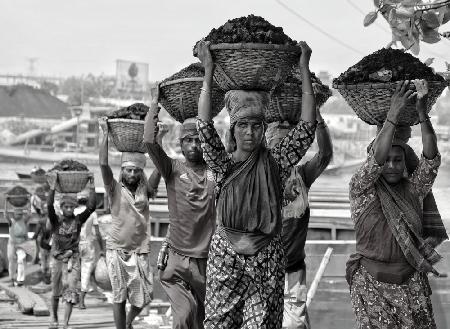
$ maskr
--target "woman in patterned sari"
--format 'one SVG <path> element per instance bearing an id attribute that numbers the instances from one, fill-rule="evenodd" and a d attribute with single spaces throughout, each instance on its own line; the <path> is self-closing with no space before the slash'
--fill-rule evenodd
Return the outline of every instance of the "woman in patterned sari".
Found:
<path id="1" fill-rule="evenodd" d="M 233 90 L 226 93 L 225 104 L 230 116 L 231 153 L 227 153 L 213 125 L 211 114 L 211 89 L 214 66 L 207 42 L 201 42 L 199 46 L 199 56 L 205 68 L 205 75 L 199 102 L 199 116 L 197 124 L 205 160 L 215 176 L 218 192 L 217 208 L 218 226 L 211 243 L 207 268 L 207 279 L 205 328 L 257 328 L 274 329 L 281 328 L 283 312 L 283 292 L 285 265 L 285 258 L 280 236 L 282 224 L 281 205 L 283 186 L 291 171 L 291 168 L 299 162 L 313 141 L 316 127 L 315 102 L 310 76 L 309 65 L 311 50 L 305 42 L 300 43 L 302 53 L 299 64 L 302 74 L 302 89 L 303 95 L 301 120 L 295 128 L 291 130 L 281 142 L 270 150 L 265 147 L 264 134 L 266 127 L 264 113 L 269 101 L 268 94 L 264 92 Z"/>
<path id="2" fill-rule="evenodd" d="M 412 328 L 417 329 L 436 328 L 430 296 L 431 292 L 427 276 L 428 271 L 438 275 L 433 266 L 441 257 L 434 249 L 439 243 L 448 238 L 442 222 L 432 222 L 432 230 L 423 215 L 422 207 L 424 198 L 430 190 L 435 179 L 440 162 L 435 133 L 426 112 L 427 87 L 425 81 L 414 81 L 418 90 L 416 105 L 422 132 L 423 154 L 414 172 L 409 177 L 406 172 L 405 155 L 407 147 L 403 141 L 394 137 L 399 116 L 405 107 L 407 101 L 416 95 L 407 90 L 408 80 L 399 84 L 391 100 L 391 107 L 387 115 L 387 119 L 369 151 L 367 160 L 351 179 L 350 190 L 351 216 L 355 224 L 356 242 L 356 254 L 352 255 L 347 264 L 347 280 L 350 286 L 351 301 L 356 316 L 357 328 Z"/>

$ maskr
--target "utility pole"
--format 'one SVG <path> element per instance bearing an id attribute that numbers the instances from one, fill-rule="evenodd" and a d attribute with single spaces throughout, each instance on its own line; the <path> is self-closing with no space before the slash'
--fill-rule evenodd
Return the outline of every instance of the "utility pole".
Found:
<path id="1" fill-rule="evenodd" d="M 31 57 L 27 58 L 28 62 L 29 62 L 28 71 L 28 75 L 30 76 L 34 76 L 35 74 L 35 65 L 39 58 L 35 57 Z"/>

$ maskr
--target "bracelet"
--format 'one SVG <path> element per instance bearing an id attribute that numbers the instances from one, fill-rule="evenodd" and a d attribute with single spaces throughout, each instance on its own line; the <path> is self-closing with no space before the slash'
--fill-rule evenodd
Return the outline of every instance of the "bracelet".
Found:
<path id="1" fill-rule="evenodd" d="M 202 87 L 201 89 L 200 87 L 201 92 L 210 93 L 208 94 L 212 93 L 206 89 Z"/>
<path id="2" fill-rule="evenodd" d="M 426 123 L 424 122 L 430 121 L 430 118 L 427 114 L 426 119 L 422 120 L 419 120 L 420 125 L 422 123 Z"/>
<path id="3" fill-rule="evenodd" d="M 386 118 L 386 122 L 388 122 L 395 126 L 397 126 L 397 123 L 395 123 L 388 118 Z"/>
<path id="4" fill-rule="evenodd" d="M 327 126 L 325 122 L 326 121 L 321 121 L 317 123 L 317 128 L 326 128 Z"/>
<path id="5" fill-rule="evenodd" d="M 314 95 L 314 93 L 312 92 L 302 91 L 302 94 L 310 95 Z"/>

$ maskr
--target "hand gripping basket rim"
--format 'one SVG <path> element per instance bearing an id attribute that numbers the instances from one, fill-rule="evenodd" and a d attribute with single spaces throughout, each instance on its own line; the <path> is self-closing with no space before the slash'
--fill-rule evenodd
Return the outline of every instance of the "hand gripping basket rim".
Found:
<path id="1" fill-rule="evenodd" d="M 136 152 L 145 153 L 146 151 L 143 141 L 144 121 L 142 120 L 128 119 L 116 118 L 111 119 L 107 119 L 108 129 L 109 133 L 116 148 L 120 152 Z"/>
<path id="2" fill-rule="evenodd" d="M 298 60 L 301 52 L 300 46 L 257 43 L 221 43 L 209 45 L 216 67 L 214 74 L 214 79 L 221 88 L 226 91 L 235 89 L 271 91 L 285 80 L 291 70 Z"/>
<path id="3" fill-rule="evenodd" d="M 352 84 L 340 84 L 334 83 L 333 88 L 338 90 L 339 92 L 361 120 L 371 125 L 378 125 L 384 122 L 388 109 L 390 103 L 391 95 L 396 88 L 398 81 L 392 82 L 368 82 Z M 427 113 L 429 112 L 439 96 L 448 84 L 446 81 L 428 81 L 429 91 L 429 96 L 427 104 Z M 400 114 L 399 124 L 408 125 L 414 125 L 418 123 L 418 116 L 414 106 L 410 102 L 401 116 Z M 371 92 L 374 94 L 369 97 L 362 97 L 361 94 Z M 408 85 L 408 89 L 415 90 L 415 85 L 412 82 Z M 389 93 L 383 91 L 389 90 Z"/>

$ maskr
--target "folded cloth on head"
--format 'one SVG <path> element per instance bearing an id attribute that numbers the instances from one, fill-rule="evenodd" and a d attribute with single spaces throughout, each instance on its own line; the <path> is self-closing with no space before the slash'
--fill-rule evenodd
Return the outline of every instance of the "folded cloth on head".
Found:
<path id="1" fill-rule="evenodd" d="M 60 205 L 61 207 L 65 204 L 69 204 L 77 207 L 78 203 L 77 199 L 76 194 L 63 194 L 61 197 L 60 201 Z"/>
<path id="2" fill-rule="evenodd" d="M 146 164 L 146 159 L 145 154 L 137 152 L 124 152 L 122 153 L 121 162 L 121 167 L 133 166 L 141 169 L 145 169 L 144 168 Z"/>
<path id="3" fill-rule="evenodd" d="M 196 126 L 196 118 L 187 118 L 182 124 L 180 132 L 180 140 L 184 139 L 186 137 L 190 136 L 190 137 L 194 136 L 198 136 L 198 132 Z"/>
<path id="4" fill-rule="evenodd" d="M 231 90 L 226 93 L 225 98 L 225 106 L 229 114 L 230 118 L 230 124 L 233 125 L 238 120 L 244 118 L 256 118 L 264 120 L 264 116 L 265 110 L 269 105 L 270 99 L 268 93 L 263 91 L 253 91 L 235 90 Z"/>

